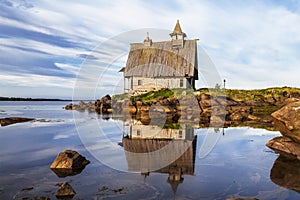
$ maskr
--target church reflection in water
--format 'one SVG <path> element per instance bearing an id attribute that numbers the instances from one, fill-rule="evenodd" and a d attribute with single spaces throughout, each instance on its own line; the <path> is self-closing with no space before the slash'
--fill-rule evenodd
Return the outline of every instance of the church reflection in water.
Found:
<path id="1" fill-rule="evenodd" d="M 175 193 L 179 185 L 184 180 L 183 175 L 194 175 L 195 160 L 197 136 L 195 136 L 193 127 L 185 124 L 174 124 L 162 127 L 151 125 L 143 125 L 140 121 L 134 120 L 129 123 L 125 129 L 122 141 L 122 144 L 124 148 L 129 171 L 140 172 L 145 178 L 151 174 L 149 173 L 159 173 L 168 174 L 167 182 L 169 183 L 174 193 Z"/>

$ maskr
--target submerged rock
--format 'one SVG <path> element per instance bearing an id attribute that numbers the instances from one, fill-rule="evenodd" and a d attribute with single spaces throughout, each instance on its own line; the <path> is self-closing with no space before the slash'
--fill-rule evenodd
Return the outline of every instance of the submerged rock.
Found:
<path id="1" fill-rule="evenodd" d="M 18 123 L 26 122 L 34 120 L 33 118 L 28 118 L 14 117 L 11 117 L 7 118 L 0 118 L 0 122 L 1 126 L 5 126 L 13 124 Z"/>
<path id="2" fill-rule="evenodd" d="M 55 194 L 55 195 L 57 198 L 58 199 L 71 199 L 75 196 L 76 192 L 74 190 L 68 182 L 64 182 L 64 184 L 63 182 L 58 190 Z"/>
<path id="3" fill-rule="evenodd" d="M 91 162 L 87 160 L 86 159 L 86 158 L 82 156 L 77 152 L 72 150 L 65 150 L 64 152 L 60 152 L 56 158 L 53 162 L 50 167 L 51 170 L 55 172 L 58 177 L 63 177 L 75 175 L 81 173 L 81 172 L 85 167 L 87 165 Z"/>

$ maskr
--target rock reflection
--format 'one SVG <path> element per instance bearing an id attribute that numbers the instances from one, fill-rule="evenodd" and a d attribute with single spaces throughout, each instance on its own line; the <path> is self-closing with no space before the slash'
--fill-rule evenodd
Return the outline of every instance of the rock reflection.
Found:
<path id="1" fill-rule="evenodd" d="M 280 155 L 276 160 L 273 165 L 271 172 L 270 177 L 273 182 L 278 185 L 286 188 L 290 190 L 293 190 L 299 193 L 300 193 L 300 161 L 294 158 L 287 157 L 282 155 Z"/>
<path id="2" fill-rule="evenodd" d="M 183 175 L 194 175 L 194 170 L 197 138 L 194 134 L 194 128 L 185 124 L 174 124 L 166 125 L 162 128 L 154 125 L 144 125 L 138 121 L 135 121 L 129 125 L 128 133 L 124 134 L 122 141 L 122 144 L 124 148 L 129 171 L 140 172 L 145 178 L 151 174 L 149 173 L 161 173 L 169 175 L 167 181 L 170 185 L 174 193 L 175 193 L 179 185 L 184 180 Z M 153 152 L 158 153 L 153 157 Z M 170 149 L 166 148 L 170 147 Z"/>

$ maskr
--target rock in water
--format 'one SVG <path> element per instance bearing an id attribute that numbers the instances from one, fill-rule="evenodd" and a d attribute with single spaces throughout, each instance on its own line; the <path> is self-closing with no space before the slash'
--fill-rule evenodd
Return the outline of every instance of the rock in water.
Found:
<path id="1" fill-rule="evenodd" d="M 60 187 L 56 193 L 55 192 L 55 196 L 59 199 L 72 199 L 76 193 L 69 183 L 67 182 L 63 183 L 62 183 Z"/>
<path id="2" fill-rule="evenodd" d="M 284 137 L 280 136 L 281 137 L 276 137 L 268 141 L 266 145 L 277 152 L 285 155 L 294 157 L 300 160 L 300 145 L 291 139 L 291 138 L 283 136 Z"/>
<path id="3" fill-rule="evenodd" d="M 288 104 L 283 107 L 279 110 L 271 114 L 274 122 L 274 126 L 280 131 L 283 136 L 284 137 L 276 137 L 267 142 L 267 146 L 272 149 L 279 153 L 287 156 L 291 156 L 300 160 L 300 101 L 296 101 Z"/>
<path id="4" fill-rule="evenodd" d="M 15 123 L 19 123 L 26 122 L 34 120 L 33 118 L 27 118 L 15 117 L 11 117 L 9 118 L 1 118 L 0 121 L 1 126 L 5 126 L 10 125 Z"/>
<path id="5" fill-rule="evenodd" d="M 60 152 L 56 158 L 53 162 L 50 167 L 57 175 L 59 177 L 63 177 L 75 175 L 81 173 L 81 172 L 85 167 L 87 165 L 91 162 L 87 160 L 86 159 L 86 158 L 82 156 L 77 152 L 72 150 L 65 150 L 64 152 Z"/>
<path id="6" fill-rule="evenodd" d="M 293 102 L 288 104 L 272 114 L 274 125 L 280 131 L 282 135 L 290 138 L 296 142 L 300 144 L 300 101 L 296 101 L 298 102 Z"/>

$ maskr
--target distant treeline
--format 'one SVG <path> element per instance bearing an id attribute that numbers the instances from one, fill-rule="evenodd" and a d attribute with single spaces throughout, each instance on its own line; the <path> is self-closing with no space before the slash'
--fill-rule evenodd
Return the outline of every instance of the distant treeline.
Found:
<path id="1" fill-rule="evenodd" d="M 14 97 L 0 97 L 0 101 L 70 101 L 72 100 L 56 99 L 40 98 L 30 98 Z"/>

